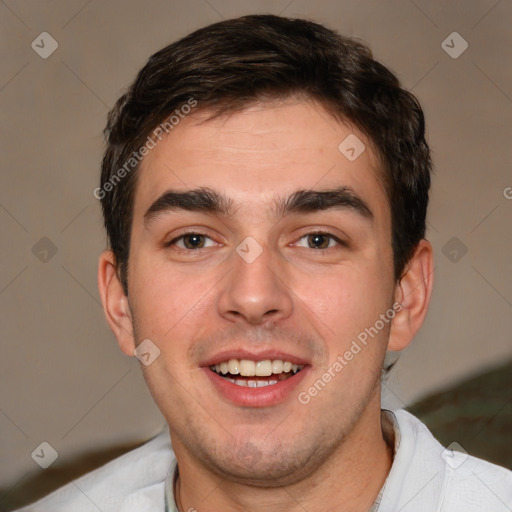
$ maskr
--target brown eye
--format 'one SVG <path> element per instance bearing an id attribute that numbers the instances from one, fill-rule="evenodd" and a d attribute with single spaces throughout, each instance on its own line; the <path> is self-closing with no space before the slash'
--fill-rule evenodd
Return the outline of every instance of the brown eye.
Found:
<path id="1" fill-rule="evenodd" d="M 318 251 L 327 250 L 333 248 L 337 246 L 347 247 L 347 244 L 335 236 L 330 233 L 326 232 L 312 232 L 305 235 L 300 238 L 300 239 L 295 245 L 306 248 L 310 249 L 314 249 Z"/>
<path id="2" fill-rule="evenodd" d="M 165 243 L 166 247 L 175 247 L 179 250 L 193 250 L 211 247 L 215 245 L 214 241 L 209 237 L 203 234 L 197 233 L 186 233 L 172 240 L 166 244 Z"/>
<path id="3" fill-rule="evenodd" d="M 332 237 L 328 235 L 319 233 L 314 233 L 316 234 L 311 234 L 307 236 L 308 240 L 308 247 L 315 249 L 325 249 L 329 248 L 329 245 L 332 239 Z"/>
<path id="4" fill-rule="evenodd" d="M 183 236 L 183 242 L 184 246 L 188 249 L 196 249 L 204 247 L 205 243 L 205 239 L 204 235 L 196 234 L 188 234 Z"/>

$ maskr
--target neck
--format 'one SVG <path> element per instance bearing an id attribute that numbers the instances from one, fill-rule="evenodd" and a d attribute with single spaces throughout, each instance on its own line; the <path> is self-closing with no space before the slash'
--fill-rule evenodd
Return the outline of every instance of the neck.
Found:
<path id="1" fill-rule="evenodd" d="M 393 439 L 386 439 L 382 432 L 380 402 L 377 407 L 367 407 L 348 435 L 327 461 L 312 474 L 290 485 L 269 487 L 258 487 L 236 483 L 213 473 L 189 457 L 179 444 L 174 448 L 179 464 L 179 475 L 175 490 L 175 498 L 180 512 L 197 509 L 202 512 L 222 510 L 228 512 L 255 512 L 263 509 L 272 512 L 318 512 L 328 510 L 338 510 L 342 504 L 344 512 L 367 512 L 373 504 L 389 473 L 393 459 Z"/>

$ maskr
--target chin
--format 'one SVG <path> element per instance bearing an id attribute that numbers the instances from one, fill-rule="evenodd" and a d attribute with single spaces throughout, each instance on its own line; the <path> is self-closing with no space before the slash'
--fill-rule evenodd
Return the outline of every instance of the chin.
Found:
<path id="1" fill-rule="evenodd" d="M 266 447 L 260 450 L 255 443 L 248 441 L 237 451 L 231 449 L 228 457 L 217 458 L 218 452 L 207 455 L 203 460 L 210 469 L 221 477 L 232 482 L 257 487 L 280 487 L 298 483 L 316 470 L 322 463 L 331 451 L 328 447 L 318 451 L 317 445 L 308 447 L 301 443 L 297 445 L 283 447 L 283 445 Z"/>

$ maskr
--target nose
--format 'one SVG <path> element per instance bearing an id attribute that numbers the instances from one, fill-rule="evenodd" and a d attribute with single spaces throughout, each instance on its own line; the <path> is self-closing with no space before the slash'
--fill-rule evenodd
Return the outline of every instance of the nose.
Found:
<path id="1" fill-rule="evenodd" d="M 254 260 L 250 252 L 257 250 L 252 246 L 247 254 L 235 251 L 231 257 L 232 263 L 232 268 L 223 281 L 223 288 L 218 299 L 219 314 L 233 322 L 242 322 L 254 325 L 263 324 L 270 321 L 275 322 L 290 316 L 293 310 L 292 291 L 287 287 L 284 266 L 279 264 L 277 255 L 273 254 L 269 248 L 259 246 L 256 255 L 260 250 L 261 252 Z"/>

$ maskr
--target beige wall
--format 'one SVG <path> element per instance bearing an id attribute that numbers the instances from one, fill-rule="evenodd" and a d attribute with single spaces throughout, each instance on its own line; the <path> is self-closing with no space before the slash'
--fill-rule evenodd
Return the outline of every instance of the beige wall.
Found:
<path id="1" fill-rule="evenodd" d="M 512 186 L 511 158 L 512 82 L 512 3 L 491 1 L 315 1 L 155 0 L 150 2 L 85 0 L 44 2 L 8 0 L 0 5 L 1 60 L 0 99 L 2 137 L 0 206 L 1 250 L 0 288 L 2 385 L 0 395 L 1 487 L 6 488 L 41 471 L 29 455 L 44 440 L 59 451 L 59 464 L 91 449 L 144 439 L 155 433 L 163 422 L 145 387 L 136 363 L 120 353 L 103 317 L 96 286 L 96 260 L 105 243 L 98 201 L 91 194 L 97 183 L 105 114 L 151 53 L 185 33 L 214 21 L 253 12 L 269 12 L 316 19 L 345 34 L 360 37 L 371 45 L 376 56 L 396 72 L 407 88 L 413 88 L 425 109 L 436 168 L 429 219 L 429 235 L 436 252 L 436 281 L 433 302 L 426 324 L 413 345 L 404 353 L 386 392 L 386 403 L 402 405 L 453 382 L 512 357 L 512 257 L 512 201 L 505 198 L 504 189 Z M 58 42 L 58 49 L 45 60 L 31 48 L 31 42 L 45 30 Z M 452 59 L 440 45 L 455 30 L 470 44 L 460 58 Z M 469 251 L 458 263 L 451 262 L 442 249 L 455 236 Z M 46 263 L 34 255 L 33 248 L 43 236 L 49 239 L 57 251 Z M 43 241 L 38 254 L 52 248 Z"/>

